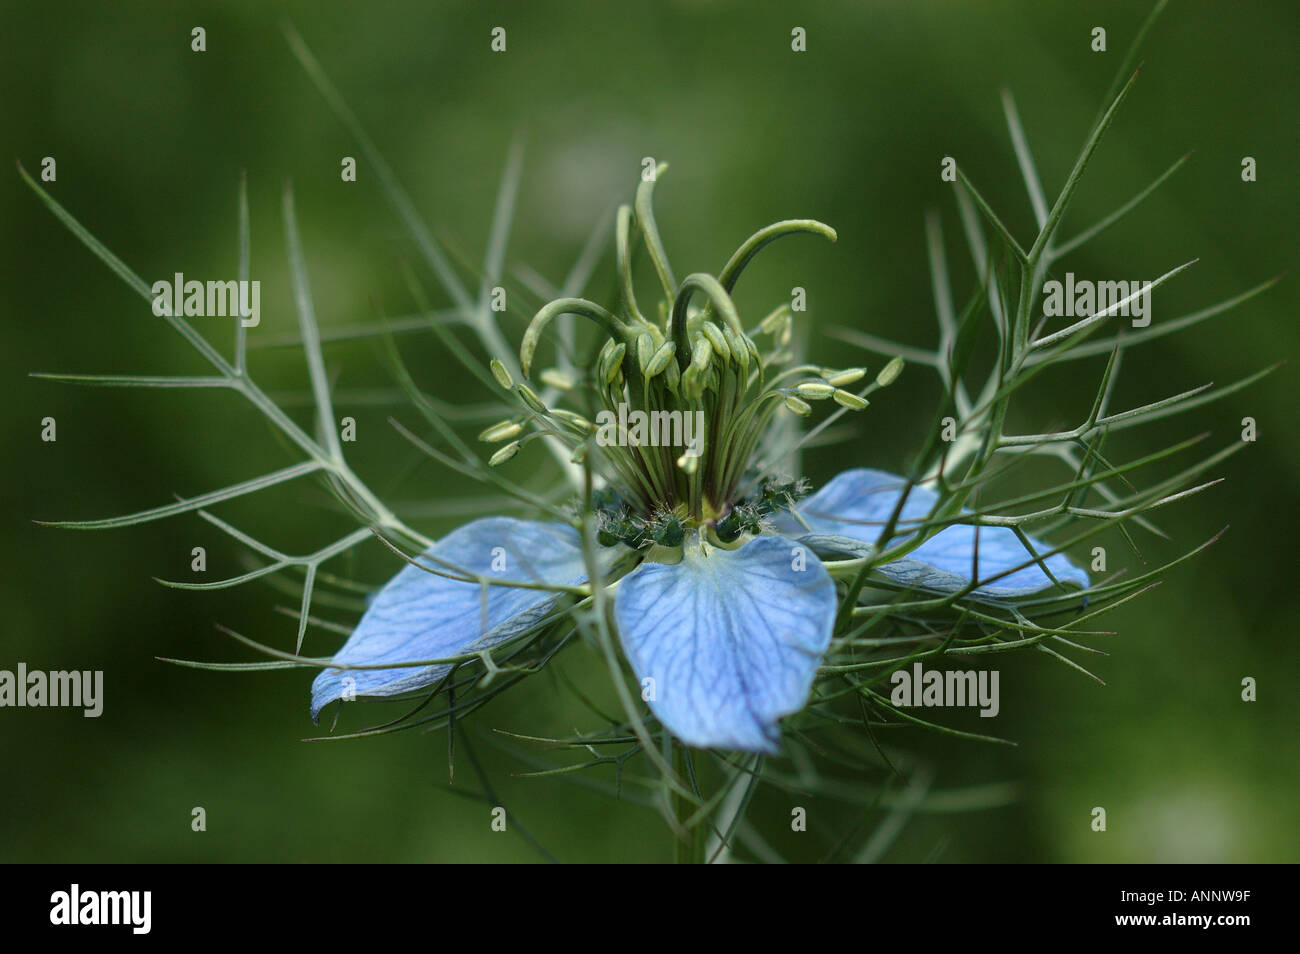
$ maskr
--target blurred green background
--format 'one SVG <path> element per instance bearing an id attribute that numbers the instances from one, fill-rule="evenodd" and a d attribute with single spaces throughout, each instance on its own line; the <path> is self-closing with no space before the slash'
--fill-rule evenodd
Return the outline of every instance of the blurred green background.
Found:
<path id="1" fill-rule="evenodd" d="M 46 155 L 59 163 L 52 193 L 142 276 L 234 276 L 238 176 L 247 169 L 263 316 L 254 344 L 294 331 L 278 199 L 292 177 L 318 312 L 326 328 L 371 320 L 373 299 L 395 314 L 411 309 L 395 263 L 412 249 L 364 161 L 355 185 L 339 181 L 340 156 L 360 154 L 291 55 L 278 23 L 285 16 L 300 30 L 440 237 L 479 261 L 509 143 L 522 133 L 526 160 L 509 261 L 560 280 L 598 219 L 631 194 L 643 155 L 673 162 L 658 191 L 660 226 L 677 271 L 715 270 L 749 232 L 779 217 L 818 217 L 839 229 L 838 245 L 796 239 L 765 252 L 741 284 L 741 310 L 763 313 L 798 284 L 809 290 L 813 361 L 880 364 L 818 331 L 834 323 L 929 347 L 935 338 L 922 216 L 941 211 L 959 302 L 974 282 L 939 157 L 953 155 L 1022 239 L 1033 225 L 1001 115 L 1000 89 L 1013 89 L 1049 196 L 1061 185 L 1147 5 L 1129 2 L 821 2 L 803 9 L 743 0 L 625 4 L 249 3 L 5 4 L 1 19 L 5 151 L 35 172 Z M 249 659 L 213 622 L 291 648 L 295 622 L 273 611 L 290 600 L 262 584 L 202 595 L 160 588 L 150 577 L 186 578 L 192 546 L 207 546 L 211 575 L 239 572 L 238 550 L 194 516 L 108 533 L 41 530 L 31 520 L 105 517 L 195 494 L 292 462 L 261 421 L 232 394 L 80 389 L 27 378 L 29 371 L 201 373 L 201 361 L 42 207 L 12 172 L 0 188 L 5 295 L 4 526 L 0 668 L 104 669 L 105 715 L 92 721 L 76 710 L 0 709 L 0 861 L 503 861 L 538 857 L 517 833 L 490 833 L 485 805 L 448 792 L 446 733 L 306 745 L 308 673 L 218 674 L 175 668 L 153 658 Z M 1111 453 L 1128 458 L 1206 430 L 1214 447 L 1236 440 L 1244 415 L 1258 420 L 1259 441 L 1215 470 L 1227 483 L 1159 516 L 1172 541 L 1140 536 L 1147 561 L 1161 561 L 1231 525 L 1218 545 L 1110 618 L 1112 656 L 1086 659 L 1105 689 L 1038 654 L 1001 656 L 1002 710 L 995 729 L 1018 748 L 958 743 L 916 729 L 889 736 L 891 744 L 934 763 L 937 790 L 1015 781 L 1020 799 L 995 811 L 916 814 L 884 857 L 896 861 L 1298 861 L 1296 475 L 1300 470 L 1293 364 L 1248 391 L 1112 442 Z M 1144 71 L 1068 214 L 1068 236 L 1135 194 L 1189 148 L 1193 159 L 1145 205 L 1065 263 L 1080 277 L 1151 278 L 1195 256 L 1201 263 L 1155 295 L 1155 323 L 1227 298 L 1293 265 L 1297 243 L 1296 4 L 1219 4 L 1175 1 L 1147 40 Z M 1227 383 L 1292 354 L 1298 286 L 1294 275 L 1242 308 L 1131 353 L 1114 402 L 1119 410 L 1211 381 Z M 668 860 L 670 839 L 656 814 L 553 780 L 518 779 L 516 758 L 480 744 L 477 752 L 511 810 L 562 860 Z M 415 459 L 385 419 L 414 412 L 339 398 L 337 412 L 357 417 L 356 468 L 393 502 L 449 505 L 419 524 L 436 535 L 464 520 L 453 511 L 477 489 Z M 916 367 L 872 405 L 852 441 L 807 455 L 807 474 L 819 483 L 846 465 L 904 468 L 938 398 L 937 378 Z M 303 483 L 219 511 L 290 552 L 321 545 L 345 524 Z M 479 712 L 480 724 L 535 735 L 568 733 L 586 717 L 543 675 Z M 1074 423 L 1086 411 L 1101 363 L 1070 363 L 1018 411 L 1018 431 Z M 480 401 L 483 393 L 422 337 L 402 341 L 420 383 L 445 400 Z M 373 349 L 365 345 L 327 349 L 341 394 L 385 386 Z M 856 817 L 813 807 L 806 841 L 781 840 L 793 857 L 820 858 Z M 294 350 L 256 350 L 252 371 L 271 390 L 303 389 L 307 376 Z M 566 676 L 606 697 L 604 665 L 580 646 L 561 657 Z M 396 569 L 393 557 L 371 545 L 351 572 L 378 583 Z M 790 798 L 773 792 L 754 802 L 758 823 L 785 826 Z M 224 349 L 229 323 L 197 319 Z M 490 29 L 507 28 L 507 53 L 489 52 Z M 1242 677 L 1259 679 L 1258 702 L 1240 701 Z M 807 53 L 790 52 L 791 27 L 807 28 Z M 1107 28 L 1109 52 L 1089 50 L 1092 27 Z M 38 439 L 42 417 L 58 419 L 57 443 Z M 190 52 L 191 27 L 207 29 L 207 53 Z M 1241 157 L 1256 157 L 1259 181 L 1241 182 Z M 1107 808 L 1108 832 L 1089 830 L 1092 807 Z M 1114 538 L 1111 566 L 1139 564 Z M 334 637 L 314 633 L 307 651 L 330 653 Z M 192 807 L 206 808 L 207 832 L 190 831 Z M 462 758 L 456 784 L 477 787 Z M 609 287 L 606 255 L 592 293 Z"/>

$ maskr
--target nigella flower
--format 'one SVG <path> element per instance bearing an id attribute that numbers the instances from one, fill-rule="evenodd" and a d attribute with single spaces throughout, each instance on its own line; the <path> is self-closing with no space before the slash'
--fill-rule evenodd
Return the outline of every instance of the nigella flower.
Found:
<path id="1" fill-rule="evenodd" d="M 792 363 L 790 309 L 782 306 L 747 331 L 730 295 L 737 278 L 757 250 L 779 236 L 803 231 L 835 239 L 832 229 L 810 219 L 776 223 L 747 240 L 717 276 L 697 273 L 675 281 L 649 212 L 652 181 L 639 189 L 636 206 L 620 208 L 615 231 L 620 299 L 614 312 L 583 299 L 558 299 L 537 313 L 521 344 L 521 367 L 528 376 L 541 336 L 552 319 L 567 314 L 590 318 L 608 337 L 587 379 L 571 392 L 584 411 L 550 407 L 527 383 L 515 383 L 499 362 L 492 370 L 519 401 L 521 414 L 484 432 L 484 440 L 513 440 L 492 456 L 501 465 L 535 437 L 559 440 L 606 482 L 574 525 L 496 517 L 475 520 L 453 531 L 398 573 L 376 596 L 334 662 L 355 668 L 325 668 L 312 685 L 312 717 L 333 701 L 354 696 L 394 696 L 433 686 L 457 665 L 530 632 L 563 612 L 567 601 L 588 592 L 589 566 L 579 528 L 585 519 L 593 522 L 600 551 L 595 566 L 612 599 L 613 617 L 625 656 L 656 719 L 682 743 L 694 747 L 770 753 L 779 749 L 779 720 L 804 708 L 840 613 L 840 591 L 830 569 L 894 549 L 901 555 L 871 567 L 882 585 L 944 593 L 964 592 L 969 600 L 999 603 L 1054 587 L 1089 586 L 1088 575 L 1046 545 L 1005 526 L 960 522 L 966 511 L 937 527 L 932 521 L 939 495 L 926 486 L 874 469 L 847 469 L 809 497 L 804 482 L 767 474 L 758 459 L 776 413 L 784 409 L 806 417 L 813 401 L 831 399 L 847 412 L 866 408 L 866 395 L 893 382 L 902 366 L 895 358 L 861 391 L 845 390 L 867 376 L 864 368 L 828 369 Z M 639 227 L 665 295 L 656 321 L 638 307 L 630 278 L 634 227 Z"/>

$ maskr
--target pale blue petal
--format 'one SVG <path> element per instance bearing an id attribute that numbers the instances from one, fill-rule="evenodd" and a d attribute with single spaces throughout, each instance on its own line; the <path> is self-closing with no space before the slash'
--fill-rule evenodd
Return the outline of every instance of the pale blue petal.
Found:
<path id="1" fill-rule="evenodd" d="M 688 544 L 680 564 L 644 563 L 620 582 L 615 601 L 615 615 L 624 651 L 647 696 L 647 685 L 654 693 L 647 703 L 662 724 L 681 742 L 694 747 L 775 753 L 779 743 L 778 720 L 804 707 L 815 673 L 829 644 L 837 607 L 835 584 L 815 556 L 802 545 L 782 537 L 758 537 L 734 551 Z"/>
<path id="2" fill-rule="evenodd" d="M 357 666 L 457 657 L 490 648 L 526 631 L 549 612 L 559 598 L 555 592 L 454 580 L 408 564 L 373 597 L 362 619 L 333 661 Z M 567 525 L 494 517 L 473 521 L 447 535 L 418 559 L 423 564 L 456 575 L 475 574 L 494 579 L 573 586 L 586 581 L 578 533 Z M 358 696 L 391 696 L 426 687 L 441 679 L 452 667 L 446 663 L 415 668 L 323 670 L 313 682 L 311 712 L 314 721 L 323 707 L 350 692 Z"/>
<path id="3" fill-rule="evenodd" d="M 843 471 L 817 492 L 799 503 L 797 509 L 813 532 L 807 533 L 786 513 L 776 520 L 778 528 L 815 548 L 861 554 L 875 543 L 906 485 L 905 479 L 882 471 L 862 468 Z M 977 527 L 958 523 L 938 532 L 906 557 L 877 568 L 881 574 L 899 584 L 949 593 L 969 585 L 972 578 Z M 981 580 L 994 576 L 1050 551 L 1052 547 L 1029 536 L 1032 554 L 1009 527 L 978 527 L 978 574 Z M 997 599 L 1029 595 L 1054 585 L 1039 565 L 1032 564 L 975 589 L 974 595 Z M 894 544 L 910 538 L 907 521 L 920 521 L 930 513 L 938 494 L 922 487 L 913 487 L 903 508 Z M 1087 573 L 1071 563 L 1062 553 L 1042 559 L 1056 579 L 1086 588 L 1091 584 Z"/>

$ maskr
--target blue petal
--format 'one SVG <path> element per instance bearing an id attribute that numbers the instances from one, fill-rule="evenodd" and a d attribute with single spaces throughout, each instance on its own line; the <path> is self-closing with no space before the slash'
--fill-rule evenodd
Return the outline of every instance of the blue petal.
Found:
<path id="1" fill-rule="evenodd" d="M 551 591 L 506 586 L 493 586 L 447 578 L 408 564 L 373 597 L 362 619 L 333 661 L 357 666 L 465 656 L 496 645 L 526 631 L 549 612 L 560 597 Z M 587 580 L 577 532 L 567 525 L 493 517 L 474 521 L 448 534 L 419 558 L 420 563 L 457 575 L 475 574 L 490 578 L 557 585 L 579 585 Z M 359 696 L 391 696 L 426 687 L 441 679 L 452 667 L 441 665 L 387 669 L 322 670 L 313 683 L 311 712 L 314 722 L 324 706 L 351 692 Z"/>
<path id="2" fill-rule="evenodd" d="M 801 545 L 780 537 L 758 537 L 734 551 L 688 544 L 680 564 L 644 563 L 620 582 L 615 601 L 615 615 L 625 653 L 642 687 L 651 709 L 665 727 L 683 743 L 696 747 L 775 753 L 779 742 L 778 719 L 802 709 L 831 636 L 837 605 L 834 583 L 815 556 Z"/>
<path id="3" fill-rule="evenodd" d="M 813 531 L 798 538 L 816 549 L 834 549 L 863 554 L 875 543 L 906 485 L 904 478 L 872 469 L 851 469 L 836 476 L 825 487 L 798 504 L 798 511 Z M 898 584 L 949 593 L 969 585 L 972 578 L 977 527 L 959 523 L 943 529 L 905 557 L 877 568 L 880 573 Z M 1029 552 L 1011 528 L 982 526 L 978 528 L 978 575 L 985 580 L 1050 551 L 1053 547 L 1029 537 L 1034 553 Z M 1054 585 L 1036 562 L 977 588 L 973 594 L 994 599 L 1029 595 Z M 939 496 L 935 492 L 919 486 L 912 489 L 901 512 L 899 525 L 903 532 L 896 535 L 893 544 L 910 538 L 907 521 L 920 521 L 929 514 Z M 1072 564 L 1062 553 L 1042 559 L 1057 580 L 1089 587 L 1088 573 Z M 787 514 L 776 521 L 782 532 L 797 534 L 798 523 Z"/>

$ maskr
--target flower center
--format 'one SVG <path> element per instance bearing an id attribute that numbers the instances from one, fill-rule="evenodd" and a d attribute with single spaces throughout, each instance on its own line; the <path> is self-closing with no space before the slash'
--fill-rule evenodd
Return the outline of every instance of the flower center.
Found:
<path id="1" fill-rule="evenodd" d="M 810 401 L 832 399 L 848 411 L 867 407 L 865 398 L 843 389 L 863 378 L 865 368 L 838 370 L 792 363 L 792 307 L 784 303 L 747 331 L 730 293 L 740 274 L 759 249 L 783 235 L 804 232 L 836 238 L 832 228 L 811 220 L 792 220 L 768 226 L 743 243 L 717 276 L 699 272 L 675 282 L 655 225 L 651 205 L 654 178 L 641 182 L 634 205 L 619 208 L 615 233 L 620 298 L 612 311 L 586 299 L 560 298 L 544 306 L 531 321 L 520 347 L 520 367 L 529 376 L 543 330 L 558 315 L 579 315 L 597 324 L 607 335 L 592 366 L 579 379 L 550 368 L 537 376 L 549 387 L 572 398 L 576 408 L 552 408 L 526 383 L 515 384 L 499 361 L 492 364 L 499 382 L 515 393 L 524 413 L 485 430 L 480 439 L 499 442 L 524 434 L 496 452 L 489 462 L 495 465 L 511 459 L 525 442 L 548 435 L 572 448 L 574 462 L 589 461 L 610 486 L 600 507 L 605 538 L 677 546 L 688 531 L 706 527 L 724 542 L 757 529 L 760 520 L 794 495 L 797 484 L 772 480 L 756 454 L 781 408 L 804 417 L 811 413 Z M 652 320 L 640 309 L 633 286 L 631 265 L 634 223 L 640 232 L 663 291 Z"/>

